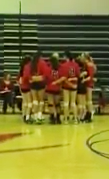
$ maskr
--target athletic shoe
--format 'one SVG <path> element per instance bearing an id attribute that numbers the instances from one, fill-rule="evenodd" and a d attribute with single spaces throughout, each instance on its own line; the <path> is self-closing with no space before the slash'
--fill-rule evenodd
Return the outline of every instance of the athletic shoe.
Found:
<path id="1" fill-rule="evenodd" d="M 57 119 L 56 117 L 57 124 L 61 124 L 60 115 L 61 114 L 57 114 Z"/>
<path id="2" fill-rule="evenodd" d="M 78 119 L 74 119 L 74 123 L 75 125 L 79 124 L 79 120 Z"/>
<path id="3" fill-rule="evenodd" d="M 68 119 L 64 119 L 64 124 L 67 124 L 65 125 L 69 124 L 69 117 L 66 118 Z"/>
<path id="4" fill-rule="evenodd" d="M 51 114 L 49 120 L 50 118 L 50 124 L 55 124 L 56 118 L 55 120 L 54 114 Z"/>

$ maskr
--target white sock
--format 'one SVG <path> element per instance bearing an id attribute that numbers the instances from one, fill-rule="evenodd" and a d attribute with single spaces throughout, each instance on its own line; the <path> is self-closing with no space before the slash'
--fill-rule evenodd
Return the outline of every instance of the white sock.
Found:
<path id="1" fill-rule="evenodd" d="M 42 119 L 42 112 L 39 112 L 38 115 L 38 119 Z"/>
<path id="2" fill-rule="evenodd" d="M 91 116 L 92 121 L 93 119 L 93 118 L 95 111 L 93 109 Z"/>
<path id="3" fill-rule="evenodd" d="M 81 117 L 82 121 L 84 119 L 86 114 L 86 109 L 84 105 L 83 107 L 83 111 L 84 111 L 82 115 L 82 119 Z"/>
<path id="4" fill-rule="evenodd" d="M 28 121 L 30 117 L 30 115 L 26 115 L 26 121 Z"/>
<path id="5" fill-rule="evenodd" d="M 34 119 L 37 120 L 38 116 L 36 112 L 34 115 Z"/>

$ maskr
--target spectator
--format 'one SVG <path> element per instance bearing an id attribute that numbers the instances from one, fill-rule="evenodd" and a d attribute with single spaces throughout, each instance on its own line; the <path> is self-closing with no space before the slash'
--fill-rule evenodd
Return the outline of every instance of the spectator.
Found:
<path id="1" fill-rule="evenodd" d="M 0 88 L 0 92 L 2 96 L 3 100 L 3 113 L 6 114 L 8 105 L 13 108 L 13 112 L 14 112 L 14 108 L 13 97 L 12 93 L 13 91 L 13 83 L 12 83 L 10 74 L 5 74 L 3 80 L 1 81 Z"/>

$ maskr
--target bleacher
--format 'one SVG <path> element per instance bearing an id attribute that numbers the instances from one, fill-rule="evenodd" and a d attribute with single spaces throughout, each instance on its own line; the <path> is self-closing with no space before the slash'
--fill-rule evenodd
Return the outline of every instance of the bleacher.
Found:
<path id="1" fill-rule="evenodd" d="M 21 56 L 26 53 L 30 53 L 32 54 L 37 51 L 37 21 L 36 16 L 22 15 L 23 16 L 15 15 L 4 15 L 4 71 L 7 72 L 7 71 L 11 73 L 13 77 L 17 75 L 19 69 L 19 65 L 21 61 Z"/>
<path id="2" fill-rule="evenodd" d="M 2 16 L 0 16 L 0 77 L 3 76 L 4 66 L 4 42 L 3 38 L 4 34 L 4 24 Z"/>

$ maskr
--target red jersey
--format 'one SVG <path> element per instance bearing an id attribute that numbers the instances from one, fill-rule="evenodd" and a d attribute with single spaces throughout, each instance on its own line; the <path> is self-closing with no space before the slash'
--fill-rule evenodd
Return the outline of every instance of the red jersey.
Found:
<path id="1" fill-rule="evenodd" d="M 94 81 L 93 80 L 95 72 L 95 68 L 93 63 L 88 63 L 86 66 L 87 74 L 88 72 L 87 76 L 90 77 L 90 80 L 86 82 L 86 86 L 89 87 L 93 87 L 94 85 Z"/>
<path id="2" fill-rule="evenodd" d="M 3 80 L 0 85 L 0 90 L 3 91 L 11 91 L 13 88 L 13 83 L 11 81 L 7 81 Z"/>
<path id="3" fill-rule="evenodd" d="M 80 69 L 78 64 L 74 61 L 72 60 L 73 61 L 68 61 L 63 64 L 61 70 L 61 76 L 65 76 L 67 79 L 70 78 L 75 78 L 75 77 L 79 78 L 80 73 Z M 70 89 L 71 87 L 67 84 L 64 82 L 63 84 L 63 88 Z M 74 82 L 70 82 L 76 86 L 78 81 L 72 81 Z"/>
<path id="4" fill-rule="evenodd" d="M 19 78 L 21 78 L 21 82 L 20 85 L 21 89 L 28 90 L 30 89 L 30 84 L 31 70 L 31 63 L 30 62 L 28 63 L 24 66 L 23 72 L 23 76 L 21 77 Z"/>
<path id="5" fill-rule="evenodd" d="M 47 69 L 48 65 L 47 64 L 44 60 L 40 59 L 38 62 L 37 66 L 36 67 L 36 73 L 34 74 L 33 72 L 33 75 L 43 75 L 41 76 L 46 77 Z"/>
<path id="6" fill-rule="evenodd" d="M 57 70 L 53 69 L 51 65 L 48 67 L 47 82 L 46 90 L 47 92 L 56 93 L 60 92 L 60 85 L 59 84 L 53 85 L 52 83 L 60 78 L 60 65 Z"/>
<path id="7" fill-rule="evenodd" d="M 40 84 L 38 85 L 43 85 L 44 88 L 46 80 L 46 79 L 48 71 L 48 66 L 46 62 L 44 60 L 40 59 L 39 60 L 36 66 L 36 71 L 30 75 L 32 76 L 36 75 L 43 76 L 43 80 L 38 82 L 35 82 L 36 83 Z M 34 82 L 33 82 L 33 83 L 34 83 Z"/>

